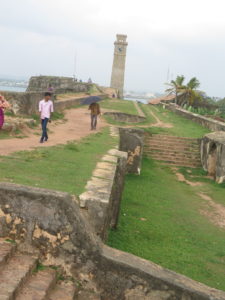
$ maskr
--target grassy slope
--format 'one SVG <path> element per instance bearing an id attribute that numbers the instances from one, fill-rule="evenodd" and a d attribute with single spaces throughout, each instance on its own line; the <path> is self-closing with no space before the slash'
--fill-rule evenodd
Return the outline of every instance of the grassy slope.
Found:
<path id="1" fill-rule="evenodd" d="M 144 162 L 141 176 L 128 175 L 122 203 L 119 226 L 116 231 L 111 231 L 109 237 L 108 244 L 112 246 L 139 256 L 153 261 L 165 267 L 186 275 L 194 279 L 213 287 L 225 290 L 224 272 L 225 264 L 225 231 L 220 229 L 212 224 L 198 212 L 204 202 L 195 193 L 200 187 L 192 187 L 184 183 L 178 182 L 175 176 L 169 168 L 161 166 L 154 162 L 146 158 Z M 213 183 L 209 183 L 207 189 L 213 192 L 215 201 L 225 204 L 224 193 L 224 187 Z"/>
<path id="2" fill-rule="evenodd" d="M 133 102 L 131 101 L 126 100 L 112 99 L 108 99 L 101 101 L 100 104 L 101 107 L 107 109 L 119 111 L 125 113 L 137 115 L 138 113 L 135 107 Z"/>
<path id="3" fill-rule="evenodd" d="M 206 128 L 205 128 L 199 124 L 196 123 L 182 117 L 168 110 L 163 109 L 160 105 L 156 107 L 151 105 L 149 105 L 144 109 L 150 110 L 162 121 L 166 123 L 169 123 L 173 125 L 173 128 L 151 128 L 149 131 L 153 133 L 157 133 L 173 135 L 183 137 L 189 137 L 198 138 L 209 132 L 211 132 Z"/>
<path id="4" fill-rule="evenodd" d="M 71 143 L 54 147 L 44 148 L 32 151 L 23 151 L 7 157 L 2 156 L 0 160 L 0 181 L 4 181 L 45 188 L 63 191 L 75 194 L 80 194 L 83 190 L 87 180 L 91 177 L 92 171 L 102 155 L 115 144 L 115 138 L 112 138 L 108 133 L 108 129 L 105 129 L 101 132 L 83 139 L 80 143 Z"/>

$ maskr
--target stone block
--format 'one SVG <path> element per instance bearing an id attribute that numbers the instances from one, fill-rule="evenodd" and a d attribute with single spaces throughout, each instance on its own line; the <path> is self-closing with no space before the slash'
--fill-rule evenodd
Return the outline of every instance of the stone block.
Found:
<path id="1" fill-rule="evenodd" d="M 103 155 L 102 161 L 110 162 L 113 163 L 117 163 L 117 157 L 110 155 L 105 155 L 104 157 Z"/>
<path id="2" fill-rule="evenodd" d="M 219 183 L 221 183 L 225 182 L 225 132 L 221 131 L 217 132 L 215 132 L 205 135 L 201 142 L 201 159 L 204 170 L 208 172 L 209 175 L 214 176 L 215 180 Z"/>
<path id="3" fill-rule="evenodd" d="M 142 156 L 144 144 L 144 131 L 140 129 L 124 128 L 120 128 L 120 141 L 119 150 L 123 151 L 128 153 L 127 164 L 127 172 L 130 173 L 136 174 L 140 174 Z"/>

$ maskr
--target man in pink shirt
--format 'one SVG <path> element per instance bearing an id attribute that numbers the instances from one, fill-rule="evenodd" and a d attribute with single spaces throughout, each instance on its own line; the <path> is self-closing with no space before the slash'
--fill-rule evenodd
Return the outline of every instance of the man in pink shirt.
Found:
<path id="1" fill-rule="evenodd" d="M 53 106 L 53 102 L 49 99 L 51 99 L 51 94 L 50 92 L 46 92 L 44 95 L 44 99 L 39 102 L 39 109 L 41 121 L 42 129 L 42 135 L 40 141 L 40 143 L 44 143 L 43 142 L 48 140 L 47 127 L 48 122 L 50 119 L 51 113 L 54 111 Z"/>

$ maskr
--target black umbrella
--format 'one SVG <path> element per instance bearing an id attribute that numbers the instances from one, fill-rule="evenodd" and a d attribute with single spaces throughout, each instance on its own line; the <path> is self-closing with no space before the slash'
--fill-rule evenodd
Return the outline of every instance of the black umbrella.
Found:
<path id="1" fill-rule="evenodd" d="M 91 96 L 87 97 L 87 98 L 83 100 L 81 104 L 84 105 L 90 105 L 92 103 L 101 101 L 101 98 L 97 96 Z"/>

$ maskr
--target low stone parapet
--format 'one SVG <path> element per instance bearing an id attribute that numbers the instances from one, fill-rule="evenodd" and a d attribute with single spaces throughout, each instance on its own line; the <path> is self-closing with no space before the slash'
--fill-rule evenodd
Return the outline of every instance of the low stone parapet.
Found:
<path id="1" fill-rule="evenodd" d="M 211 119 L 201 115 L 193 113 L 181 108 L 174 104 L 170 103 L 171 104 L 163 104 L 166 108 L 184 117 L 202 125 L 202 126 L 207 128 L 211 130 L 212 131 L 225 131 L 225 122 L 221 122 L 216 120 Z"/>
<path id="2" fill-rule="evenodd" d="M 111 149 L 106 155 L 102 157 L 101 161 L 97 164 L 95 169 L 93 172 L 92 177 L 87 183 L 85 189 L 86 191 L 79 196 L 80 202 L 80 207 L 87 209 L 87 216 L 95 231 L 104 241 L 107 236 L 107 231 L 109 228 L 113 228 L 117 227 L 120 204 L 121 199 L 123 190 L 126 171 L 127 153 L 120 151 L 116 149 Z"/>

